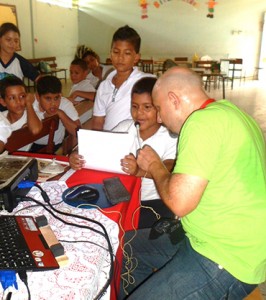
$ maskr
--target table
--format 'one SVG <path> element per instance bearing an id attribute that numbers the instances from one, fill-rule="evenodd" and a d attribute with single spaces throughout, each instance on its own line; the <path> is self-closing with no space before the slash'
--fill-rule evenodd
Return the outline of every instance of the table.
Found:
<path id="1" fill-rule="evenodd" d="M 201 74 L 202 77 L 206 77 L 207 78 L 205 82 L 205 89 L 207 89 L 207 85 L 209 81 L 210 83 L 210 79 L 214 77 L 219 77 L 217 78 L 221 79 L 222 83 L 222 95 L 224 100 L 226 96 L 225 93 L 225 80 L 227 77 L 228 76 L 224 73 L 222 72 L 210 73 L 206 73 L 206 72 Z"/>
<path id="2" fill-rule="evenodd" d="M 105 284 L 109 275 L 110 265 L 110 257 L 108 253 L 105 249 L 107 244 L 103 236 L 87 229 L 76 228 L 72 226 L 66 225 L 56 219 L 41 207 L 32 207 L 32 202 L 21 202 L 13 213 L 36 216 L 44 214 L 47 218 L 50 225 L 58 239 L 73 241 L 72 243 L 62 242 L 69 260 L 68 264 L 57 270 L 41 272 L 28 272 L 28 281 L 32 299 L 37 300 L 56 300 L 61 299 L 68 300 L 72 300 L 94 299 L 95 297 Z M 121 267 L 122 251 L 119 245 L 124 230 L 131 230 L 138 222 L 138 212 L 134 215 L 136 217 L 132 223 L 132 216 L 139 205 L 139 199 L 140 179 L 132 176 L 83 169 L 72 174 L 66 181 L 48 181 L 42 184 L 42 188 L 47 191 L 53 205 L 59 210 L 84 216 L 100 222 L 104 225 L 110 238 L 114 253 L 117 251 L 117 260 Z M 104 178 L 112 177 L 119 176 L 121 180 L 130 192 L 132 197 L 130 202 L 124 202 L 112 207 L 108 208 L 101 212 L 96 209 L 85 209 L 72 207 L 62 202 L 62 193 L 67 187 L 82 183 L 101 183 Z M 111 291 L 110 286 L 105 295 L 100 299 L 111 299 L 116 299 L 116 291 L 119 285 L 120 270 L 116 269 Z M 27 299 L 27 292 L 23 283 L 18 279 L 19 291 L 14 290 L 12 300 L 16 299 L 21 300 Z M 61 216 L 64 220 L 81 224 L 88 223 L 80 219 L 68 216 Z M 34 188 L 29 192 L 33 198 L 42 201 L 38 188 Z M 88 225 L 99 230 L 99 226 L 92 224 Z M 57 159 L 67 160 L 66 157 L 57 157 Z M 38 157 L 47 158 L 47 155 L 38 155 Z M 81 239 L 88 242 L 77 242 Z M 26 156 L 34 156 L 27 153 Z"/>
<path id="3" fill-rule="evenodd" d="M 200 74 L 203 79 L 203 77 L 207 78 L 204 86 L 206 91 L 207 87 L 207 85 L 211 78 L 214 77 L 218 77 L 222 82 L 222 96 L 224 100 L 226 96 L 225 93 L 225 79 L 227 78 L 227 74 L 224 72 L 216 72 L 210 73 L 212 72 L 208 72 L 203 68 L 190 68 L 194 71 Z"/>

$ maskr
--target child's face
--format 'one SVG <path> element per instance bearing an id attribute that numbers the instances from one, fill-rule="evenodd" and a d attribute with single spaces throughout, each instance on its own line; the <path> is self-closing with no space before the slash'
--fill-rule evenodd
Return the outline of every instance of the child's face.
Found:
<path id="1" fill-rule="evenodd" d="M 6 107 L 10 114 L 19 118 L 22 116 L 25 110 L 26 104 L 26 97 L 27 95 L 24 87 L 19 85 L 17 86 L 11 86 L 7 88 L 5 93 L 5 97 L 4 99 L 0 98 L 1 100 L 1 104 Z"/>
<path id="2" fill-rule="evenodd" d="M 88 73 L 87 69 L 85 72 L 80 66 L 76 65 L 71 65 L 70 68 L 70 77 L 73 84 L 76 84 L 80 82 L 85 79 L 86 79 L 86 77 Z"/>
<path id="3" fill-rule="evenodd" d="M 44 112 L 46 112 L 47 115 L 55 115 L 57 112 L 58 111 L 61 100 L 61 94 L 59 93 L 46 93 L 48 94 L 40 95 L 36 94 L 37 99 L 39 102 L 40 110 Z"/>
<path id="4" fill-rule="evenodd" d="M 129 42 L 125 41 L 116 41 L 112 43 L 111 53 L 111 57 L 112 63 L 115 68 L 118 72 L 124 72 L 128 71 L 132 69 L 134 65 L 136 65 L 139 59 L 140 59 L 140 55 L 136 53 L 136 52 L 133 45 Z"/>
<path id="5" fill-rule="evenodd" d="M 91 55 L 87 55 L 84 59 L 85 62 L 87 63 L 89 70 L 93 71 L 93 70 L 99 66 L 99 62 L 98 61 L 95 57 Z"/>
<path id="6" fill-rule="evenodd" d="M 151 95 L 147 93 L 139 94 L 134 93 L 132 96 L 131 107 L 131 113 L 133 120 L 139 122 L 140 126 L 140 131 L 145 132 L 145 131 L 153 129 L 157 131 L 157 130 L 160 126 L 160 125 L 157 121 L 157 112 L 155 107 L 153 106 L 152 101 Z"/>
<path id="7" fill-rule="evenodd" d="M 0 51 L 4 53 L 9 55 L 13 55 L 15 51 L 19 50 L 20 40 L 19 34 L 13 31 L 8 31 L 7 33 L 3 35 L 0 39 Z"/>

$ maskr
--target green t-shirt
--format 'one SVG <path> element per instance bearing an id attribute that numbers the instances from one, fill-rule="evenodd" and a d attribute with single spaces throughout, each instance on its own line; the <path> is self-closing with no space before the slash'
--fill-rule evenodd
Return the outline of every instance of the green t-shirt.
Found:
<path id="1" fill-rule="evenodd" d="M 266 154 L 264 138 L 260 129 L 253 119 L 226 100 L 221 100 L 208 105 L 205 109 L 196 111 L 187 119 L 181 131 L 178 147 L 178 159 L 173 173 L 179 173 L 195 175 L 209 180 L 207 187 L 197 208 L 182 219 L 182 223 L 194 249 L 223 267 L 239 280 L 250 284 L 263 282 L 266 278 Z"/>

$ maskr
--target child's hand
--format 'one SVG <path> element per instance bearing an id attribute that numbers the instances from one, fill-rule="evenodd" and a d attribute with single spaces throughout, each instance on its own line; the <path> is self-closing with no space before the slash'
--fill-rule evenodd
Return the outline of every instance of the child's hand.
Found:
<path id="1" fill-rule="evenodd" d="M 84 161 L 83 156 L 79 155 L 78 152 L 74 151 L 76 152 L 71 153 L 69 157 L 69 159 L 70 167 L 75 170 L 79 170 L 83 168 L 85 164 L 85 159 Z"/>
<path id="2" fill-rule="evenodd" d="M 26 105 L 28 105 L 32 106 L 35 100 L 35 98 L 33 94 L 29 93 L 27 93 L 26 97 L 25 101 L 26 99 Z"/>
<path id="3" fill-rule="evenodd" d="M 122 160 L 121 158 L 121 162 L 122 170 L 126 173 L 132 175 L 136 175 L 138 171 L 138 167 L 135 156 L 132 154 L 128 154 L 130 155 L 126 155 Z"/>

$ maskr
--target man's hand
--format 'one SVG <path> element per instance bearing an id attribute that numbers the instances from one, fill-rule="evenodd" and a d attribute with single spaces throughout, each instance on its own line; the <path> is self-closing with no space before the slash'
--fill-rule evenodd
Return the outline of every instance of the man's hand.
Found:
<path id="1" fill-rule="evenodd" d="M 150 146 L 146 145 L 142 148 L 143 149 L 138 150 L 137 159 L 137 163 L 140 168 L 145 171 L 151 173 L 149 174 L 153 175 L 153 171 L 157 169 L 158 168 L 165 168 L 165 165 L 164 167 L 163 163 L 158 155 Z"/>

